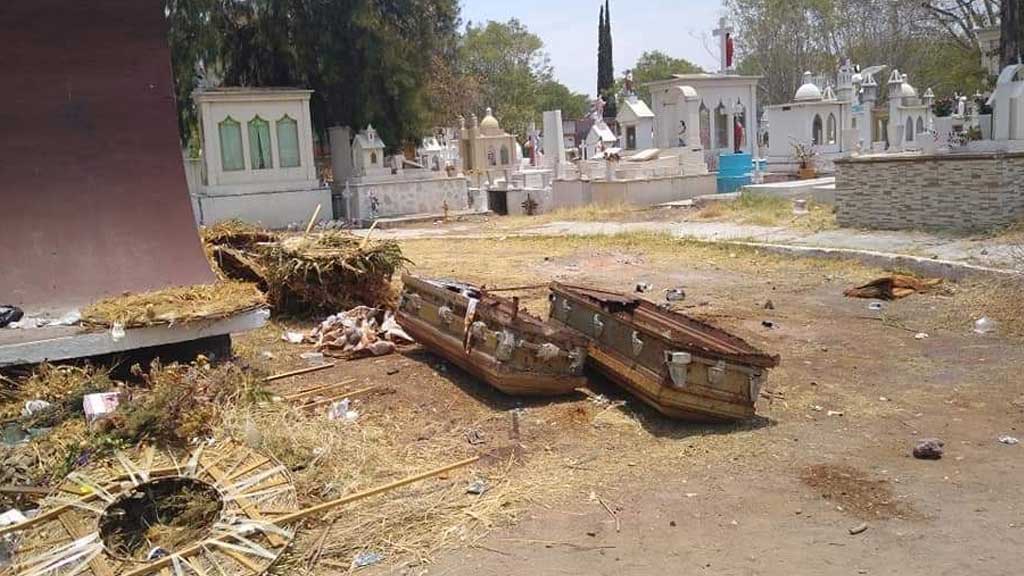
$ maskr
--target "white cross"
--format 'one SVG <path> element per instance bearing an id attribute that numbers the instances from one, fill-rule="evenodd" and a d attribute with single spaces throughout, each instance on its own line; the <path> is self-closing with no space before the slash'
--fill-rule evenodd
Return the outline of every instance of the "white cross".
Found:
<path id="1" fill-rule="evenodd" d="M 725 17 L 721 17 L 719 23 L 719 27 L 713 31 L 714 36 L 719 38 L 720 50 L 720 72 L 727 72 L 730 68 L 727 59 L 727 46 L 730 35 L 734 32 L 734 28 L 728 25 L 728 21 Z"/>

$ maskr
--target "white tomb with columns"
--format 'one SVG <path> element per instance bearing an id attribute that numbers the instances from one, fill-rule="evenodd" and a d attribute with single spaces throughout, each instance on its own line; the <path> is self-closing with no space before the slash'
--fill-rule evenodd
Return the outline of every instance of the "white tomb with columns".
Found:
<path id="1" fill-rule="evenodd" d="M 697 138 L 691 145 L 699 145 L 704 151 L 709 165 L 717 171 L 718 154 L 742 151 L 758 156 L 756 137 L 758 113 L 757 86 L 761 77 L 736 74 L 734 66 L 732 29 L 723 18 L 714 34 L 719 38 L 720 70 L 714 74 L 704 73 L 676 75 L 671 79 L 648 84 L 652 97 L 651 107 L 655 114 L 655 143 L 660 146 L 676 140 L 680 130 L 679 114 L 671 109 L 679 101 L 678 88 L 690 88 L 698 94 L 696 126 L 687 125 L 687 132 Z"/>
<path id="2" fill-rule="evenodd" d="M 794 156 L 794 144 L 812 145 L 818 155 L 816 168 L 820 171 L 832 172 L 831 162 L 852 152 L 851 148 L 853 132 L 852 101 L 848 100 L 852 95 L 850 77 L 843 77 L 848 71 L 846 64 L 839 73 L 843 99 L 828 85 L 824 90 L 813 82 L 811 72 L 805 72 L 803 83 L 790 103 L 765 107 L 764 121 L 767 125 L 766 151 L 765 156 L 770 172 L 797 173 L 800 163 Z"/>
<path id="3" fill-rule="evenodd" d="M 197 92 L 192 96 L 198 107 L 203 147 L 199 174 L 192 174 L 189 181 L 195 216 L 200 225 L 211 225 L 224 220 L 235 218 L 272 228 L 281 228 L 308 221 L 318 205 L 322 205 L 322 219 L 330 217 L 330 190 L 321 183 L 314 159 L 309 103 L 312 91 L 287 88 L 217 88 Z"/>

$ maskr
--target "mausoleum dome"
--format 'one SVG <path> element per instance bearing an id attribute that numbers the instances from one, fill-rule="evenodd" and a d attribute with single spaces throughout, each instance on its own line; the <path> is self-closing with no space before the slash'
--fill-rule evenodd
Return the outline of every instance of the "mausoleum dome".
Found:
<path id="1" fill-rule="evenodd" d="M 805 72 L 803 79 L 803 84 L 798 90 L 794 98 L 795 102 L 810 101 L 819 101 L 823 99 L 823 94 L 820 88 L 812 82 L 812 76 L 810 72 Z"/>
<path id="2" fill-rule="evenodd" d="M 899 97 L 904 98 L 917 98 L 918 94 L 917 90 L 908 82 L 908 75 L 903 75 L 903 81 L 900 87 Z"/>
<path id="3" fill-rule="evenodd" d="M 499 122 L 493 115 L 491 108 L 487 108 L 485 118 L 480 123 L 481 131 L 486 135 L 501 135 L 501 128 Z"/>

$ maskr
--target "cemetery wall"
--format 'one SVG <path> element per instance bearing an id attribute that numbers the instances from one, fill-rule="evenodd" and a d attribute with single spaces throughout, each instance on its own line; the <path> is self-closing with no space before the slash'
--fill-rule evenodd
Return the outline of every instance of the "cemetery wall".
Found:
<path id="1" fill-rule="evenodd" d="M 428 214 L 442 214 L 446 201 L 449 211 L 460 211 L 485 208 L 486 200 L 477 192 L 471 192 L 466 178 L 456 177 L 454 178 L 432 178 L 420 180 L 404 180 L 388 182 L 356 183 L 349 184 L 351 199 L 343 199 L 340 193 L 335 192 L 335 219 L 347 218 L 362 222 L 371 222 L 375 219 Z"/>
<path id="2" fill-rule="evenodd" d="M 856 157 L 837 161 L 836 203 L 838 224 L 847 227 L 892 230 L 927 230 L 969 232 L 987 230 L 1015 223 L 1024 217 L 1024 153 L 989 153 L 985 154 L 953 154 Z"/>
<path id="3" fill-rule="evenodd" d="M 715 174 L 705 174 L 631 180 L 612 181 L 604 180 L 558 180 L 553 183 L 553 207 L 560 208 L 577 206 L 594 203 L 599 204 L 628 204 L 638 206 L 648 206 L 715 193 L 716 189 Z"/>
<path id="4" fill-rule="evenodd" d="M 319 221 L 331 220 L 331 193 L 329 188 L 278 192 L 219 195 L 192 194 L 193 211 L 198 225 L 209 226 L 225 220 L 236 219 L 274 229 L 284 229 L 292 225 L 305 227 L 319 204 L 321 208 Z"/>

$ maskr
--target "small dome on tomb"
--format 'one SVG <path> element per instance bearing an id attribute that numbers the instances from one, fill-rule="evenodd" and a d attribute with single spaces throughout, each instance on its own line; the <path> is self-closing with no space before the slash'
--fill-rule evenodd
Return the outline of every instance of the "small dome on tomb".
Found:
<path id="1" fill-rule="evenodd" d="M 859 72 L 855 72 L 857 73 L 854 73 L 851 80 L 853 84 L 862 84 L 864 80 L 863 75 Z"/>
<path id="2" fill-rule="evenodd" d="M 902 77 L 903 82 L 902 82 L 899 96 L 903 98 L 917 98 L 918 94 L 917 90 L 909 83 L 909 76 L 905 74 Z"/>
<path id="3" fill-rule="evenodd" d="M 480 123 L 481 130 L 486 135 L 496 135 L 501 133 L 501 128 L 499 122 L 493 115 L 491 108 L 487 108 L 485 117 Z"/>
<path id="4" fill-rule="evenodd" d="M 812 76 L 810 72 L 805 72 L 803 76 L 803 84 L 797 91 L 794 99 L 796 102 L 809 101 L 818 101 L 823 99 L 823 94 L 820 88 L 812 82 Z"/>

